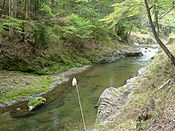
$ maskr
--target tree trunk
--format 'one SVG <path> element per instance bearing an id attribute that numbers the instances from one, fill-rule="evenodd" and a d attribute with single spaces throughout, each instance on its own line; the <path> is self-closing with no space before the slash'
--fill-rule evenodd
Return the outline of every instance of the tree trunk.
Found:
<path id="1" fill-rule="evenodd" d="M 144 1 L 146 8 L 149 21 L 150 25 L 152 29 L 153 34 L 157 42 L 164 51 L 169 58 L 170 58 L 171 62 L 175 65 L 175 57 L 173 55 L 163 43 L 160 39 L 156 31 L 152 18 L 150 11 L 149 5 L 148 4 L 148 0 L 144 0 Z"/>
<path id="2" fill-rule="evenodd" d="M 9 17 L 13 17 L 13 0 L 9 0 Z M 9 36 L 11 40 L 12 38 L 13 31 L 10 25 L 9 28 Z"/>
<path id="3" fill-rule="evenodd" d="M 5 14 L 4 15 L 6 14 L 5 5 L 5 0 L 4 0 L 2 6 L 1 14 Z"/>
<path id="4" fill-rule="evenodd" d="M 154 7 L 154 18 L 155 22 L 153 23 L 155 23 L 155 27 L 157 32 L 158 37 L 159 35 L 159 17 L 158 19 L 159 11 L 157 5 L 156 6 L 157 0 L 155 0 L 154 3 L 155 4 Z"/>

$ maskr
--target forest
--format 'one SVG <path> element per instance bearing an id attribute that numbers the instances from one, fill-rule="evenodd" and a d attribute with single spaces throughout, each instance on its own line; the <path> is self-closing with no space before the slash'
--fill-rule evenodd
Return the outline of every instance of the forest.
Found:
<path id="1" fill-rule="evenodd" d="M 97 54 L 102 46 L 113 47 L 117 50 L 120 50 L 120 41 L 126 43 L 129 36 L 132 31 L 137 30 L 143 32 L 149 32 L 148 25 L 148 21 L 145 17 L 146 13 L 143 1 L 139 0 L 130 1 L 114 0 L 105 1 L 105 0 L 97 1 L 99 0 L 66 0 L 68 1 L 60 0 L 8 0 L 10 1 L 2 0 L 0 5 L 1 23 L 0 27 L 1 35 L 0 37 L 1 41 L 1 68 L 9 70 L 18 70 L 26 72 L 32 72 L 38 74 L 50 74 L 62 72 L 69 68 L 91 63 L 99 63 L 100 59 Z M 174 15 L 173 9 L 174 5 L 173 0 L 162 0 L 158 1 L 153 1 L 149 6 L 153 8 L 151 11 L 154 18 L 154 21 L 157 31 L 164 30 L 165 34 L 169 33 L 170 31 L 174 29 L 172 16 Z M 167 16 L 168 21 L 162 19 Z"/>
<path id="2" fill-rule="evenodd" d="M 91 130 L 107 131 L 108 129 L 112 131 L 134 130 L 138 131 L 143 130 L 159 131 L 160 130 L 175 130 L 173 122 L 174 118 L 169 116 L 174 113 L 173 109 L 175 106 L 173 98 L 175 90 L 174 84 L 175 46 L 175 0 L 0 0 L 0 124 L 3 125 L 0 130 L 5 131 L 10 131 L 14 125 L 16 131 L 38 130 L 43 130 L 43 129 L 56 131 L 57 130 L 69 131 L 74 130 Z M 79 106 L 77 105 L 78 99 L 72 94 L 77 94 L 71 89 L 70 81 L 73 77 L 77 77 L 80 94 L 82 101 L 83 110 L 85 115 L 81 117 Z M 114 122 L 113 117 L 107 115 L 108 110 L 112 114 L 119 113 L 115 116 L 121 117 Z M 6 127 L 5 122 L 10 122 L 12 126 Z M 106 124 L 106 121 L 112 121 L 112 124 Z M 27 127 L 26 123 L 31 123 L 31 127 Z M 23 122 L 17 120 L 22 117 Z M 158 129 L 160 124 L 165 125 Z M 107 90 L 107 96 L 103 96 Z M 54 126 L 52 121 L 56 121 Z M 131 87 L 137 87 L 132 90 Z M 115 99 L 115 93 L 118 94 Z M 157 121 L 160 119 L 165 121 Z M 34 125 L 33 121 L 37 121 Z M 141 74 L 138 73 L 141 69 Z M 49 108 L 52 111 L 48 112 Z M 31 111 L 35 112 L 32 115 Z M 115 87 L 113 89 L 108 87 Z M 110 108 L 112 104 L 114 107 Z M 162 113 L 164 111 L 169 113 Z M 108 96 L 112 93 L 111 97 Z M 107 107 L 102 105 L 108 105 Z"/>

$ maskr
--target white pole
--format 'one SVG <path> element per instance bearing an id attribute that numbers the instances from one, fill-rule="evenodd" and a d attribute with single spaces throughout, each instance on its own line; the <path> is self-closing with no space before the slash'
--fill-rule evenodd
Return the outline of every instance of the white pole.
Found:
<path id="1" fill-rule="evenodd" d="M 86 131 L 86 126 L 84 117 L 83 110 L 81 102 L 80 95 L 77 83 L 76 78 L 73 78 L 72 85 L 73 86 L 77 87 L 76 88 L 78 99 L 80 107 L 81 115 L 82 115 L 82 119 L 84 127 L 84 130 Z"/>

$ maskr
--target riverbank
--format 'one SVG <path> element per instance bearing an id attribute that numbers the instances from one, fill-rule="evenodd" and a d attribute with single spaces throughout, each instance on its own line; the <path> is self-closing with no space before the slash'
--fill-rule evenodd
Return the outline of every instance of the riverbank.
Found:
<path id="1" fill-rule="evenodd" d="M 1 80 L 0 87 L 0 93 L 1 97 L 0 102 L 0 107 L 3 107 L 10 106 L 17 103 L 26 101 L 33 98 L 46 94 L 50 91 L 57 87 L 58 84 L 61 84 L 68 81 L 69 80 L 69 76 L 74 74 L 79 73 L 86 70 L 92 66 L 93 65 L 86 65 L 82 67 L 80 67 L 72 68 L 62 73 L 58 74 L 43 76 L 35 75 L 27 73 L 11 71 L 1 71 L 0 74 L 0 82 Z"/>
<path id="2" fill-rule="evenodd" d="M 110 100 L 103 102 L 99 100 L 98 104 L 99 108 L 97 118 L 97 124 L 106 125 L 99 128 L 102 130 L 120 131 L 125 130 L 123 131 L 136 130 L 148 130 L 152 131 L 171 130 L 175 129 L 174 125 L 174 118 L 175 96 L 175 88 L 174 84 L 175 67 L 171 63 L 167 56 L 166 56 L 164 52 L 160 51 L 155 57 L 151 65 L 148 66 L 139 70 L 138 76 L 127 81 L 127 84 L 120 88 L 116 90 L 115 88 L 109 89 L 106 91 Z M 175 45 L 168 45 L 168 48 L 175 54 Z M 114 98 L 113 91 L 118 94 Z M 111 108 L 107 112 L 105 107 L 106 107 Z M 104 99 L 104 98 L 104 95 L 100 97 Z"/>
<path id="3" fill-rule="evenodd" d="M 50 75 L 44 75 L 46 76 L 41 75 L 12 71 L 1 71 L 0 74 L 0 81 L 1 79 L 0 88 L 0 92 L 1 96 L 0 103 L 0 107 L 3 107 L 13 105 L 13 104 L 29 100 L 29 99 L 46 94 L 58 85 L 67 81 L 69 76 L 79 73 L 87 69 L 93 65 L 84 65 L 86 66 L 72 68 L 63 70 L 64 72 L 62 73 Z M 128 46 L 122 46 L 122 51 L 113 50 L 112 48 L 110 49 L 106 49 L 106 53 L 105 50 L 103 53 L 99 54 L 100 59 L 98 63 L 98 64 L 115 62 L 116 61 L 122 58 L 131 56 L 140 56 L 142 53 L 132 47 Z"/>
<path id="4" fill-rule="evenodd" d="M 49 91 L 53 89 L 56 85 L 66 81 L 68 80 L 62 77 L 46 76 L 31 75 L 33 74 L 19 72 L 11 71 L 1 71 L 0 74 L 0 99 L 0 107 L 10 106 L 11 105 L 20 102 L 26 101 L 29 99 L 45 94 Z"/>
<path id="5" fill-rule="evenodd" d="M 68 130 L 81 130 L 83 126 L 82 123 L 77 99 L 76 92 L 75 88 L 71 88 L 71 81 L 70 81 L 63 84 L 59 85 L 52 91 L 42 97 L 47 99 L 46 103 L 43 107 L 36 111 L 32 112 L 31 116 L 18 119 L 12 118 L 10 112 L 5 112 L 0 115 L 1 122 L 1 130 L 10 130 L 11 127 L 16 130 L 36 130 L 34 129 L 49 130 L 58 129 L 67 131 Z M 82 100 L 82 104 L 85 116 L 87 126 L 91 128 L 94 124 L 96 117 L 96 108 L 94 108 L 100 95 L 106 87 L 112 86 L 115 87 L 119 87 L 123 85 L 126 81 L 128 79 L 134 76 L 140 68 L 149 63 L 151 63 L 144 58 L 151 58 L 149 55 L 154 53 L 153 51 L 148 48 L 147 50 L 148 56 L 145 51 L 144 56 L 138 57 L 130 57 L 124 58 L 116 62 L 109 64 L 101 64 L 95 65 L 86 71 L 70 76 L 70 78 L 75 77 L 77 78 Z M 26 102 L 22 102 L 14 105 L 9 108 L 13 111 L 19 108 L 23 109 L 27 109 Z M 31 127 L 25 126 L 30 123 Z M 9 124 L 8 128 L 6 125 L 7 121 Z M 143 48 L 145 50 L 144 45 Z"/>

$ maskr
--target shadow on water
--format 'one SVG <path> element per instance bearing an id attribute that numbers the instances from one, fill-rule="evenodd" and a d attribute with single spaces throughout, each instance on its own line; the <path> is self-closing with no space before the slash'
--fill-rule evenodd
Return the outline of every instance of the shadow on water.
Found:
<path id="1" fill-rule="evenodd" d="M 38 110 L 34 111 L 32 115 L 22 118 L 12 118 L 9 112 L 2 113 L 0 116 L 0 131 L 60 131 L 65 131 L 82 130 L 82 124 L 80 111 L 77 97 L 75 88 L 71 87 L 71 81 L 60 85 L 52 91 L 45 96 L 48 101 L 43 107 Z M 117 63 L 97 65 L 92 67 L 88 70 L 71 77 L 76 77 L 78 81 L 78 85 L 80 89 L 80 93 L 85 116 L 86 124 L 90 127 L 94 125 L 96 116 L 96 111 L 95 106 L 97 102 L 99 97 L 104 90 L 109 87 L 117 87 L 121 86 L 125 84 L 126 80 L 133 76 L 137 74 L 138 69 L 150 63 L 150 58 L 146 60 L 145 52 L 144 56 L 136 58 L 125 58 L 116 62 Z M 27 103 L 22 103 L 23 107 Z M 12 108 L 17 106 L 17 105 Z"/>

